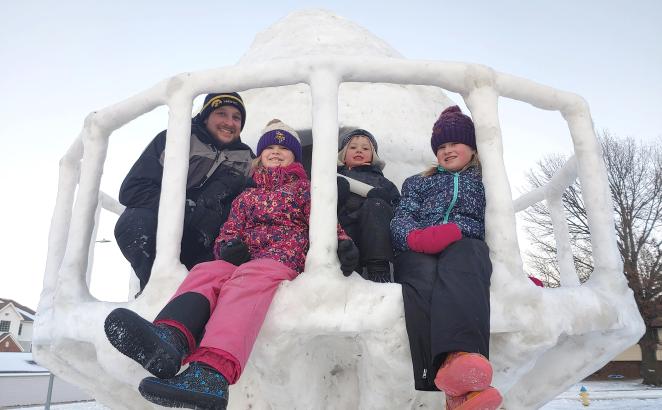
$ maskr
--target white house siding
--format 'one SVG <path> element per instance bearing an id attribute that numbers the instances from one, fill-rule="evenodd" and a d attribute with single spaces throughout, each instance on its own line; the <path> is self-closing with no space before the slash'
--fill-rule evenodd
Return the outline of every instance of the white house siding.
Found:
<path id="1" fill-rule="evenodd" d="M 24 341 L 31 342 L 33 333 L 33 322 L 23 322 L 23 324 L 21 334 L 18 335 L 17 339 L 20 341 Z"/>
<path id="2" fill-rule="evenodd" d="M 20 335 L 18 335 L 17 340 L 22 347 L 25 352 L 31 352 L 32 350 L 33 322 L 23 322 L 23 324 Z"/>
<path id="3" fill-rule="evenodd" d="M 10 321 L 9 333 L 11 333 L 16 341 L 21 345 L 24 351 L 29 352 L 31 351 L 32 338 L 33 334 L 33 321 L 26 321 L 20 310 L 10 303 L 4 306 L 0 311 L 0 321 Z M 33 316 L 27 312 L 22 312 L 31 318 Z"/>
<path id="4" fill-rule="evenodd" d="M 0 312 L 0 321 L 10 321 L 9 333 L 13 334 L 16 339 L 18 334 L 18 333 L 21 322 L 23 318 L 16 310 L 12 305 L 6 305 Z"/>

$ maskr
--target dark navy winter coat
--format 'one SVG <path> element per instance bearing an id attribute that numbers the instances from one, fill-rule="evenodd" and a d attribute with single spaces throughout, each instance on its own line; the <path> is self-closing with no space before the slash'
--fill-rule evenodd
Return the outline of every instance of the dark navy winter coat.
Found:
<path id="1" fill-rule="evenodd" d="M 191 129 L 191 137 L 186 194 L 186 198 L 195 201 L 207 185 L 214 181 L 227 182 L 228 185 L 243 185 L 250 168 L 251 161 L 254 156 L 250 148 L 239 140 L 234 141 L 229 144 L 222 144 L 214 139 L 207 131 L 205 126 L 193 122 Z M 163 164 L 166 139 L 166 129 L 153 139 L 135 163 L 125 178 L 121 186 L 119 196 L 119 202 L 129 208 L 139 208 L 158 209 L 163 175 Z"/>
<path id="2" fill-rule="evenodd" d="M 378 167 L 373 165 L 362 165 L 350 169 L 345 166 L 338 166 L 337 173 L 370 185 L 374 187 L 383 188 L 386 192 L 390 200 L 389 205 L 394 208 L 397 206 L 400 200 L 400 194 L 396 186 L 390 180 L 386 178 Z M 338 205 L 338 216 L 341 223 L 358 210 L 366 199 L 366 198 L 351 192 L 348 198 L 344 203 Z M 349 217 L 350 220 L 354 218 Z"/>
<path id="3" fill-rule="evenodd" d="M 451 222 L 457 224 L 461 231 L 463 236 L 483 240 L 484 236 L 485 193 L 480 171 L 475 167 L 471 167 L 463 171 L 457 172 L 449 172 L 439 167 L 435 174 L 429 176 L 415 175 L 406 179 L 402 187 L 402 196 L 391 223 L 391 232 L 393 245 L 397 252 L 409 250 L 407 243 L 407 237 L 411 231 L 432 226 Z"/>

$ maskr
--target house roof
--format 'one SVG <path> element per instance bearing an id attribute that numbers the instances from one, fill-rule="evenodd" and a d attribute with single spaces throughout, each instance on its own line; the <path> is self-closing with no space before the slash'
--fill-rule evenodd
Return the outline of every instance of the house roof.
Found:
<path id="1" fill-rule="evenodd" d="M 10 299 L 4 298 L 0 298 L 0 311 L 2 309 L 10 304 L 14 307 L 23 318 L 24 321 L 32 322 L 34 321 L 34 317 L 36 313 L 35 311 Z"/>

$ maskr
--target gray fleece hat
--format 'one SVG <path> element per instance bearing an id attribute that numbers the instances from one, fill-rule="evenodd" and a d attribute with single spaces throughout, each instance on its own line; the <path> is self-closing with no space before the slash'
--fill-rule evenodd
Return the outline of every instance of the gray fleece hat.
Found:
<path id="1" fill-rule="evenodd" d="M 340 139 L 340 144 L 338 156 L 338 165 L 340 166 L 344 165 L 344 160 L 349 142 L 355 137 L 366 137 L 370 142 L 373 148 L 371 165 L 376 166 L 381 170 L 383 170 L 386 164 L 378 157 L 378 145 L 374 136 L 368 130 L 357 128 L 343 134 Z"/>

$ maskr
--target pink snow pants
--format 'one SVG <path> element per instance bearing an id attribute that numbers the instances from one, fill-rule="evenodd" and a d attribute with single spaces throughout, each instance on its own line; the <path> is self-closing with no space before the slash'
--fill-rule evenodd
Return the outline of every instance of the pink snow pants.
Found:
<path id="1" fill-rule="evenodd" d="M 231 383 L 237 379 L 243 370 L 262 325 L 271 302 L 280 283 L 285 280 L 292 280 L 299 274 L 279 261 L 263 258 L 237 266 L 221 260 L 201 263 L 193 267 L 190 272 L 171 299 L 188 292 L 196 292 L 207 298 L 210 304 L 210 317 L 205 327 L 205 332 L 198 349 L 187 358 L 185 362 L 200 361 L 225 370 L 224 359 L 234 363 L 234 375 L 226 374 L 228 371 L 221 371 Z M 218 360 L 218 354 L 223 358 Z"/>

